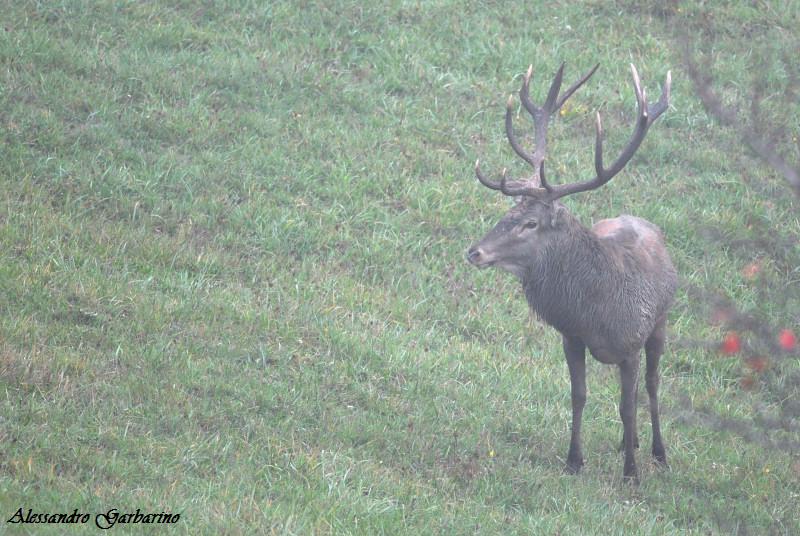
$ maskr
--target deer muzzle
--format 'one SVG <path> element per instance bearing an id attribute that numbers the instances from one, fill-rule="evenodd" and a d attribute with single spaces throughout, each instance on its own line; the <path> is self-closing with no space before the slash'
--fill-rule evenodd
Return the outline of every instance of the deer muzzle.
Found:
<path id="1" fill-rule="evenodd" d="M 467 261 L 473 265 L 480 268 L 490 266 L 492 263 L 492 261 L 482 248 L 474 246 L 467 251 L 466 256 Z"/>

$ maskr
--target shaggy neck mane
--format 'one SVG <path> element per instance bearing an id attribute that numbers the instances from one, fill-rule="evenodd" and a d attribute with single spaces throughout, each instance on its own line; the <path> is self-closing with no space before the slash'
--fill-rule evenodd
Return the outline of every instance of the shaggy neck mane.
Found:
<path id="1" fill-rule="evenodd" d="M 602 296 L 603 289 L 621 289 L 624 275 L 607 250 L 595 235 L 570 214 L 561 214 L 563 230 L 559 230 L 559 239 L 555 241 L 532 262 L 522 280 L 527 300 L 532 310 L 543 320 L 565 334 L 579 332 L 587 320 L 586 304 L 606 304 L 614 296 Z M 601 286 L 597 281 L 605 281 Z"/>

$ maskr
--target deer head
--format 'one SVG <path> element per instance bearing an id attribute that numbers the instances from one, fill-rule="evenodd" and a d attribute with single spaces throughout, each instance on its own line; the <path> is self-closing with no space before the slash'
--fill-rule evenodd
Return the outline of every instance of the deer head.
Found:
<path id="1" fill-rule="evenodd" d="M 512 148 L 534 171 L 528 179 L 510 180 L 504 168 L 498 181 L 490 180 L 482 173 L 478 160 L 474 166 L 477 178 L 485 186 L 509 196 L 518 197 L 518 201 L 488 234 L 471 247 L 467 253 L 468 261 L 478 267 L 496 266 L 513 273 L 521 278 L 541 252 L 563 237 L 566 228 L 577 223 L 557 200 L 568 195 L 598 188 L 619 173 L 632 157 L 642 142 L 650 126 L 668 107 L 670 92 L 671 76 L 668 71 L 660 99 L 654 104 L 648 104 L 636 68 L 631 65 L 635 95 L 638 107 L 638 114 L 633 134 L 617 159 L 606 169 L 603 159 L 603 132 L 599 111 L 596 115 L 595 177 L 588 180 L 558 185 L 550 185 L 545 178 L 546 137 L 549 122 L 570 96 L 592 76 L 599 65 L 595 66 L 564 92 L 560 93 L 564 68 L 562 63 L 551 84 L 544 105 L 538 106 L 530 100 L 529 86 L 533 71 L 532 65 L 525 75 L 519 94 L 522 105 L 533 116 L 535 149 L 531 153 L 522 147 L 514 134 L 512 120 L 514 105 L 513 95 L 508 98 L 505 121 L 506 134 Z"/>

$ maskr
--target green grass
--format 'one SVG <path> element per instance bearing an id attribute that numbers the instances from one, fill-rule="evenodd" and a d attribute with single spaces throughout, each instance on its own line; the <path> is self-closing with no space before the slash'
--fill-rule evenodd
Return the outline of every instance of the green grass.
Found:
<path id="1" fill-rule="evenodd" d="M 497 272 L 472 270 L 462 254 L 509 205 L 473 180 L 473 161 L 522 174 L 501 130 L 505 103 L 530 62 L 537 68 L 532 90 L 538 100 L 562 59 L 570 80 L 598 61 L 603 65 L 550 130 L 553 182 L 592 172 L 593 112 L 601 109 L 612 153 L 628 135 L 634 111 L 627 64 L 635 61 L 650 95 L 657 95 L 667 70 L 673 69 L 673 103 L 626 170 L 604 189 L 566 201 L 586 224 L 627 211 L 649 219 L 665 230 L 674 260 L 686 284 L 718 290 L 775 324 L 797 328 L 797 300 L 765 301 L 739 270 L 752 259 L 747 251 L 701 233 L 709 226 L 731 236 L 766 227 L 796 240 L 786 257 L 798 259 L 797 200 L 763 195 L 783 183 L 705 116 L 683 71 L 673 29 L 697 16 L 695 7 L 675 4 L 661 10 L 629 2 L 495 4 L 450 2 L 263 2 L 229 0 L 209 3 L 4 2 L 0 36 L 0 468 L 0 512 L 8 519 L 21 507 L 39 512 L 166 511 L 182 515 L 172 532 L 191 534 L 798 534 L 799 454 L 705 424 L 689 406 L 727 418 L 752 419 L 754 407 L 773 415 L 782 405 L 767 389 L 741 390 L 742 363 L 699 346 L 673 344 L 663 359 L 662 420 L 671 468 L 658 471 L 649 460 L 650 420 L 640 407 L 642 485 L 636 489 L 622 483 L 616 370 L 591 361 L 584 431 L 585 472 L 574 478 L 561 472 L 569 438 L 569 383 L 557 333 L 532 319 L 516 282 Z M 796 50 L 800 5 L 758 9 L 722 3 L 713 8 L 714 55 L 725 90 L 737 96 L 746 86 L 724 82 L 747 72 L 759 44 Z M 721 336 L 684 288 L 670 316 L 671 338 L 720 340 Z M 796 267 L 766 263 L 765 274 L 776 288 L 797 284 Z M 2 524 L 0 533 L 62 534 L 62 527 Z M 800 442 L 800 435 L 775 431 L 761 439 Z M 778 379 L 798 369 L 796 360 L 775 364 Z M 778 70 L 768 83 L 785 82 Z"/>

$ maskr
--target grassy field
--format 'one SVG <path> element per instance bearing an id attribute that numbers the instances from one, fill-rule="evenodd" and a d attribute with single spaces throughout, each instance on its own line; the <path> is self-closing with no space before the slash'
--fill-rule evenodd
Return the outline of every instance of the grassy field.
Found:
<path id="1" fill-rule="evenodd" d="M 532 90 L 539 100 L 559 62 L 566 61 L 568 82 L 599 61 L 602 68 L 572 100 L 550 132 L 550 178 L 557 183 L 592 173 L 593 110 L 602 111 L 611 155 L 629 134 L 635 109 L 628 64 L 635 62 L 650 95 L 658 95 L 667 70 L 673 71 L 673 105 L 651 130 L 637 156 L 609 186 L 565 202 L 587 224 L 625 211 L 659 224 L 684 282 L 669 320 L 672 340 L 721 340 L 688 285 L 720 292 L 772 322 L 798 330 L 798 300 L 769 301 L 741 272 L 753 255 L 723 239 L 767 228 L 791 241 L 785 258 L 800 259 L 798 204 L 775 176 L 706 116 L 684 73 L 674 31 L 696 20 L 706 21 L 719 81 L 728 97 L 743 94 L 759 50 L 798 50 L 799 2 L 652 7 L 638 2 L 390 2 L 374 6 L 347 0 L 324 2 L 98 2 L 2 2 L 0 22 L 0 492 L 1 534 L 97 533 L 93 515 L 114 508 L 124 512 L 180 513 L 180 521 L 157 530 L 185 534 L 800 534 L 800 433 L 762 432 L 756 438 L 708 425 L 698 414 L 752 421 L 754 409 L 778 416 L 784 401 L 765 388 L 741 389 L 742 360 L 720 355 L 710 345 L 672 344 L 662 360 L 662 424 L 671 468 L 658 470 L 649 458 L 650 427 L 646 406 L 639 407 L 641 486 L 623 484 L 616 369 L 588 360 L 589 398 L 584 415 L 585 472 L 576 477 L 562 473 L 569 437 L 569 380 L 557 333 L 531 318 L 517 282 L 498 272 L 473 270 L 462 254 L 510 205 L 475 181 L 471 166 L 479 156 L 487 169 L 525 170 L 509 149 L 502 126 L 505 100 L 531 62 L 536 68 Z M 46 513 L 91 512 L 89 524 L 70 527 L 5 523 L 20 508 Z M 766 261 L 762 269 L 774 289 L 798 285 L 797 265 Z M 776 382 L 800 368 L 795 358 L 775 362 Z M 786 73 L 776 69 L 765 80 L 767 86 L 785 83 Z M 114 529 L 149 535 L 152 526 L 132 525 Z M 782 111 L 798 127 L 797 107 Z"/>

